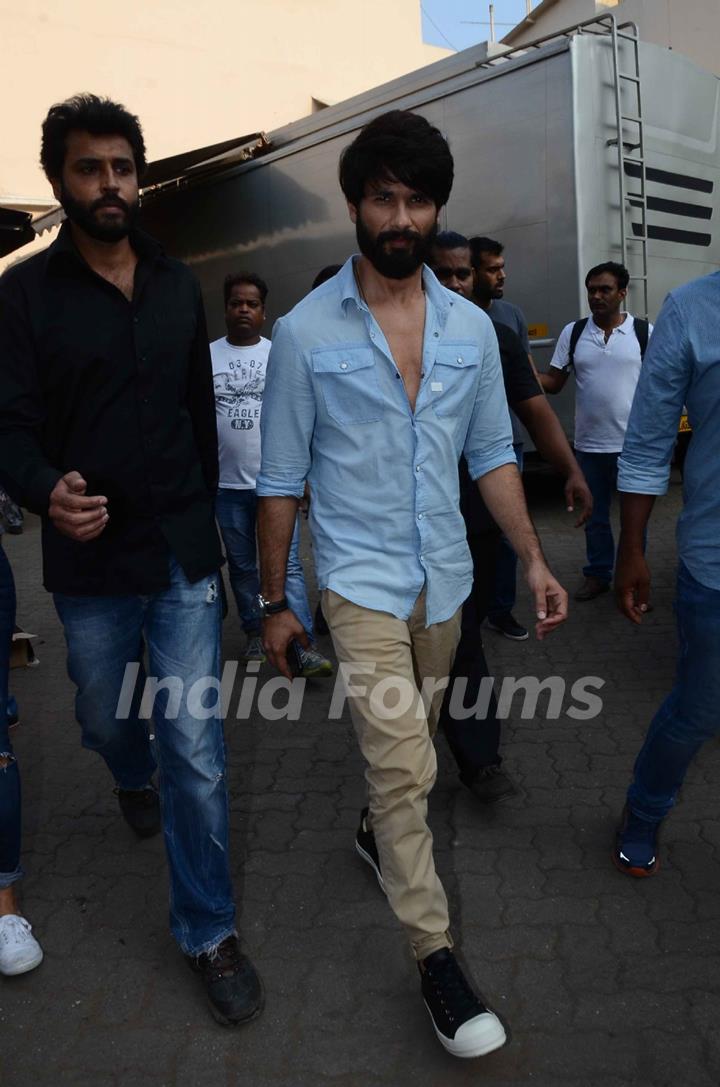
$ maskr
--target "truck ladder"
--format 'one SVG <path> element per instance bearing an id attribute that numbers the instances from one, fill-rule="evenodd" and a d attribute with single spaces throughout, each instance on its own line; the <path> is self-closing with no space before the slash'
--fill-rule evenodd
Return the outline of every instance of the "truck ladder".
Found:
<path id="1" fill-rule="evenodd" d="M 629 22 L 618 25 L 613 14 L 605 14 L 493 55 L 484 60 L 476 62 L 476 66 L 487 69 L 499 67 L 516 57 L 527 54 L 554 40 L 585 34 L 593 34 L 611 38 L 615 124 L 617 135 L 607 141 L 607 147 L 617 147 L 619 202 L 620 246 L 622 263 L 629 269 L 631 282 L 641 285 L 642 305 L 632 305 L 635 313 L 648 319 L 648 301 L 647 203 L 644 130 L 639 55 L 639 36 L 636 24 Z M 632 167 L 627 173 L 638 182 L 637 190 L 627 192 L 626 166 Z M 631 216 L 634 208 L 640 208 L 641 224 L 633 224 Z M 639 263 L 639 272 L 629 268 L 628 261 L 632 256 L 634 265 Z M 633 135 L 625 139 L 624 126 L 631 126 Z M 629 52 L 629 71 L 621 66 Z"/>
<path id="2" fill-rule="evenodd" d="M 647 320 L 648 314 L 648 250 L 645 148 L 639 56 L 639 42 L 637 26 L 630 22 L 616 27 L 613 18 L 610 33 L 612 42 L 613 74 L 617 136 L 607 141 L 607 147 L 617 147 L 620 224 L 622 262 L 630 272 L 630 281 L 640 286 L 642 310 L 637 302 L 633 304 L 634 311 Z M 635 178 L 638 187 L 629 193 L 626 173 Z M 640 224 L 634 224 L 632 220 L 633 209 L 640 210 Z M 621 65 L 629 53 L 630 70 L 622 70 Z M 625 125 L 634 133 L 627 139 L 624 134 Z M 633 257 L 633 269 L 628 263 Z"/>

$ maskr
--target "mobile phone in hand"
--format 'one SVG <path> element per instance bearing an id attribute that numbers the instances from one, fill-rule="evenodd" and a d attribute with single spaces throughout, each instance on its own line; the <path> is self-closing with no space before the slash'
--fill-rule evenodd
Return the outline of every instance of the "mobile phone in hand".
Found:
<path id="1" fill-rule="evenodd" d="M 293 678 L 301 677 L 303 666 L 301 648 L 300 644 L 296 639 L 292 639 L 287 646 L 286 657 L 289 669 Z"/>

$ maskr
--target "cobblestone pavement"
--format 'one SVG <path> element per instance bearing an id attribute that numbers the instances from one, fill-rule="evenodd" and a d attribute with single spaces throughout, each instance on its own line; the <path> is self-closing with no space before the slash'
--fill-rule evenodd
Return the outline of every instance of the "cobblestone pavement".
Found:
<path id="1" fill-rule="evenodd" d="M 266 979 L 267 1011 L 252 1025 L 232 1031 L 216 1025 L 167 931 L 166 873 L 161 839 L 137 842 L 119 816 L 107 773 L 98 758 L 80 749 L 61 635 L 49 598 L 39 586 L 39 527 L 31 517 L 25 535 L 7 541 L 19 588 L 19 621 L 43 638 L 40 667 L 11 673 L 23 720 L 15 736 L 24 783 L 24 904 L 46 951 L 45 963 L 34 973 L 0 981 L 0 1080 L 4 1087 L 51 1084 L 287 1087 L 435 1087 L 535 1085 L 539 1087 L 714 1087 L 720 1080 L 717 1020 L 720 1009 L 720 819 L 717 812 L 718 746 L 708 746 L 688 776 L 684 799 L 663 832 L 663 870 L 655 880 L 633 881 L 613 870 L 608 852 L 632 761 L 652 712 L 671 681 L 675 647 L 671 609 L 678 482 L 653 518 L 650 547 L 657 607 L 639 631 L 619 617 L 609 596 L 575 607 L 566 628 L 544 642 L 511 643 L 488 631 L 486 649 L 497 675 L 565 676 L 568 685 L 586 674 L 604 678 L 602 715 L 587 722 L 568 717 L 569 693 L 558 718 L 521 720 L 517 703 L 505 735 L 506 764 L 524 785 L 525 797 L 483 811 L 459 785 L 441 737 L 439 778 L 429 806 L 438 866 L 450 897 L 455 939 L 475 979 L 511 1027 L 508 1047 L 479 1061 L 455 1062 L 438 1045 L 419 997 L 417 975 L 401 933 L 370 871 L 354 854 L 353 838 L 364 797 L 362 767 L 348 720 L 326 722 L 332 681 L 309 683 L 301 721 L 230 721 L 228 727 L 233 869 L 244 944 Z M 568 522 L 558 491 L 535 481 L 533 508 L 552 566 L 570 590 L 578 583 L 584 541 Z M 226 656 L 237 657 L 243 641 L 234 615 L 226 622 Z M 516 615 L 529 621 L 528 594 L 522 592 Z"/>

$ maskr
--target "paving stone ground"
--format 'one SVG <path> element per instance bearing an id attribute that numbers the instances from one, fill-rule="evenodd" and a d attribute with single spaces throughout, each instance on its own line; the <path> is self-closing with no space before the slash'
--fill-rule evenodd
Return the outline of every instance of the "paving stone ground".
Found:
<path id="1" fill-rule="evenodd" d="M 675 651 L 673 620 L 674 524 L 681 501 L 677 480 L 653 517 L 649 551 L 655 582 L 655 612 L 636 630 L 616 613 L 609 595 L 574 608 L 566 627 L 544 642 L 510 643 L 488 631 L 485 644 L 496 676 L 563 676 L 568 689 L 558 716 L 522 720 L 518 698 L 505 730 L 505 762 L 525 788 L 523 797 L 484 811 L 459 785 L 443 739 L 438 742 L 441 769 L 429 805 L 437 862 L 450 899 L 454 934 L 464 962 L 509 1026 L 509 1046 L 481 1061 L 455 1062 L 436 1042 L 420 999 L 414 963 L 372 874 L 353 852 L 353 837 L 364 796 L 362 767 L 348 719 L 326 721 L 333 681 L 308 683 L 301 721 L 236 721 L 233 704 L 227 728 L 233 871 L 244 945 L 263 974 L 268 995 L 265 1014 L 249 1027 L 229 1031 L 214 1023 L 167 930 L 166 871 L 161 839 L 136 842 L 118 814 L 108 775 L 98 758 L 80 748 L 60 628 L 40 583 L 39 522 L 29 517 L 25 535 L 7 541 L 19 588 L 19 622 L 43 638 L 40 667 L 11 673 L 23 720 L 15 739 L 24 785 L 24 905 L 46 952 L 40 969 L 17 979 L 0 979 L 0 1081 L 4 1087 L 142 1085 L 161 1087 L 459 1087 L 480 1082 L 485 1087 L 714 1087 L 720 1080 L 720 817 L 717 812 L 718 747 L 709 744 L 688 775 L 684 797 L 663 833 L 663 870 L 655 880 L 633 881 L 613 870 L 608 853 L 630 768 L 652 712 L 671 682 Z M 584 540 L 570 525 L 555 484 L 537 478 L 530 488 L 533 512 L 556 573 L 571 590 L 579 580 Z M 586 675 L 604 679 L 602 713 L 592 720 L 572 719 L 570 686 Z M 233 613 L 225 625 L 225 657 L 237 658 L 243 637 Z M 528 594 L 522 589 L 516 615 L 530 620 Z"/>

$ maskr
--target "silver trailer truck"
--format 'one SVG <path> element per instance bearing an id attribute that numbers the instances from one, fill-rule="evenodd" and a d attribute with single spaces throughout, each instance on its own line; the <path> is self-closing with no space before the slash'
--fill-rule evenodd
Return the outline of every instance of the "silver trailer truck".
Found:
<path id="1" fill-rule="evenodd" d="M 229 271 L 252 268 L 270 283 L 269 314 L 271 320 L 287 311 L 309 290 L 315 274 L 326 264 L 342 262 L 357 247 L 336 177 L 339 152 L 370 118 L 393 107 L 420 111 L 447 135 L 455 158 L 456 177 L 451 199 L 442 216 L 442 228 L 495 237 L 505 243 L 508 277 L 506 297 L 522 307 L 530 326 L 537 367 L 545 369 L 562 325 L 587 312 L 583 280 L 588 267 L 608 259 L 622 260 L 632 272 L 628 309 L 653 318 L 669 288 L 716 269 L 720 261 L 720 234 L 715 235 L 720 189 L 720 80 L 672 51 L 638 41 L 631 23 L 619 28 L 609 14 L 528 47 L 492 54 L 487 46 L 474 47 L 278 130 L 155 164 L 144 194 L 144 223 L 172 252 L 192 265 L 203 287 L 212 337 L 223 333 L 222 280 Z M 554 403 L 572 434 L 571 384 Z"/>

